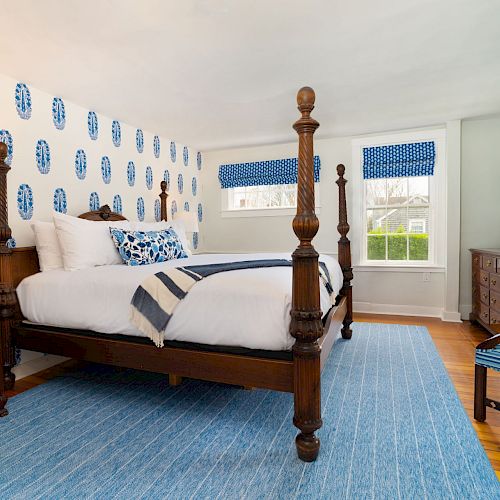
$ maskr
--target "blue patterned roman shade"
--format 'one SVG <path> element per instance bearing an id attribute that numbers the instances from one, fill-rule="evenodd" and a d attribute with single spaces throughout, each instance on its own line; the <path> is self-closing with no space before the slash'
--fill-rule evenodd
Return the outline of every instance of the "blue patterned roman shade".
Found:
<path id="1" fill-rule="evenodd" d="M 298 163 L 297 158 L 289 158 L 285 159 L 272 160 L 256 162 L 220 165 L 219 170 L 219 180 L 222 188 L 231 188 L 249 186 L 287 184 L 297 184 L 297 179 Z M 314 181 L 319 183 L 320 177 L 320 156 L 314 156 Z"/>
<path id="2" fill-rule="evenodd" d="M 428 141 L 413 143 L 371 147 L 363 148 L 363 179 L 404 177 L 425 176 L 432 176 L 434 172 L 435 158 L 436 154 L 434 141 Z"/>

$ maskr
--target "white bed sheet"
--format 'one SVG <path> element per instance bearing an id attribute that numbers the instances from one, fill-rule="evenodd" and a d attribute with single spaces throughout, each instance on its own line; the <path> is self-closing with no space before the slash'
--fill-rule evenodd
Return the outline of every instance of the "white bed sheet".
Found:
<path id="1" fill-rule="evenodd" d="M 244 347 L 254 349 L 289 350 L 294 342 L 288 331 L 290 322 L 292 269 L 287 267 L 251 269 L 219 273 L 206 278 L 195 285 L 177 307 L 165 331 L 165 339 L 215 345 Z M 103 333 L 143 336 L 129 321 L 130 302 L 134 292 L 144 279 L 166 267 L 171 267 L 262 259 L 290 259 L 290 254 L 278 253 L 255 254 L 202 254 L 158 264 L 135 267 L 120 265 L 110 265 L 75 271 L 53 270 L 37 274 L 24 279 L 17 289 L 21 309 L 28 322 L 66 328 L 90 330 Z M 340 291 L 343 278 L 339 263 L 332 257 L 321 255 L 320 260 L 326 264 L 330 274 L 335 296 Z M 321 285 L 321 309 L 325 315 L 332 303 L 325 287 Z"/>

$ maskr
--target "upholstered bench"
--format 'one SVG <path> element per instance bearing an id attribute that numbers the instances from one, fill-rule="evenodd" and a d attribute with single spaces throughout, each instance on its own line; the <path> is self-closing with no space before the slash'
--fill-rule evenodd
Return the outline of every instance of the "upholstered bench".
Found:
<path id="1" fill-rule="evenodd" d="M 498 334 L 481 343 L 476 347 L 475 364 L 475 383 L 474 406 L 474 418 L 478 421 L 483 422 L 486 418 L 486 407 L 490 407 L 500 411 L 500 402 L 494 400 L 488 399 L 486 395 L 487 381 L 487 369 L 490 368 L 500 372 L 500 334 Z"/>

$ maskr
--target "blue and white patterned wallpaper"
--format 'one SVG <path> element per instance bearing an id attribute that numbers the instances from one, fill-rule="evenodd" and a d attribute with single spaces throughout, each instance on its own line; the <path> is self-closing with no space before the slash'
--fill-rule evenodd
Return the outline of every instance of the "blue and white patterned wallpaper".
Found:
<path id="1" fill-rule="evenodd" d="M 158 220 L 160 209 L 158 196 L 160 180 L 165 180 L 168 185 L 168 215 L 181 210 L 197 210 L 198 218 L 202 222 L 203 207 L 200 197 L 201 192 L 200 171 L 203 167 L 202 153 L 174 141 L 121 122 L 118 118 L 109 118 L 92 109 L 86 109 L 74 104 L 61 95 L 54 96 L 38 90 L 29 84 L 0 75 L 0 141 L 7 144 L 9 153 L 7 161 L 12 167 L 8 177 L 9 222 L 18 246 L 31 245 L 34 241 L 30 223 L 35 220 L 50 221 L 53 211 L 75 215 L 107 204 L 131 220 Z M 193 246 L 197 247 L 202 238 L 197 234 L 192 237 Z"/>

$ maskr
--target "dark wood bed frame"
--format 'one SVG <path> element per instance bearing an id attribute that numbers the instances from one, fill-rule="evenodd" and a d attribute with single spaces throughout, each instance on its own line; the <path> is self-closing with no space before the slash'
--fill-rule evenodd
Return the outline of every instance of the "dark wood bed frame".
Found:
<path id="1" fill-rule="evenodd" d="M 250 387 L 264 388 L 294 393 L 294 424 L 300 431 L 296 439 L 298 456 L 305 461 L 315 461 L 321 445 L 314 432 L 322 426 L 320 399 L 321 385 L 321 372 L 338 332 L 346 339 L 351 338 L 352 308 L 352 271 L 346 205 L 344 166 L 338 164 L 339 212 L 339 225 L 338 259 L 343 272 L 344 279 L 338 302 L 323 324 L 320 303 L 318 255 L 311 243 L 319 228 L 319 222 L 315 214 L 313 154 L 313 135 L 319 124 L 309 115 L 314 108 L 315 94 L 311 88 L 305 87 L 298 92 L 297 101 L 301 117 L 293 126 L 299 136 L 297 213 L 293 221 L 293 230 L 301 242 L 293 254 L 293 284 L 290 334 L 295 338 L 292 358 L 288 360 L 207 351 L 190 348 L 158 348 L 153 345 L 125 339 L 110 338 L 105 335 L 23 324 L 15 289 L 22 279 L 40 271 L 35 247 L 8 248 L 7 242 L 11 237 L 7 207 L 7 174 L 10 168 L 6 163 L 7 147 L 0 142 L 0 370 L 0 416 L 8 415 L 6 391 L 14 387 L 15 377 L 11 370 L 15 361 L 15 347 L 89 361 L 168 374 L 172 384 L 179 384 L 183 377 L 187 377 Z M 123 220 L 123 216 L 113 213 L 107 206 L 96 211 L 83 214 L 79 217 L 92 220 Z M 163 220 L 167 220 L 166 185 L 162 182 L 161 215 Z"/>

